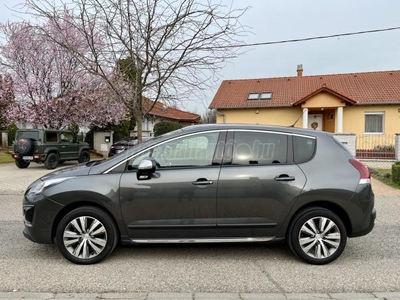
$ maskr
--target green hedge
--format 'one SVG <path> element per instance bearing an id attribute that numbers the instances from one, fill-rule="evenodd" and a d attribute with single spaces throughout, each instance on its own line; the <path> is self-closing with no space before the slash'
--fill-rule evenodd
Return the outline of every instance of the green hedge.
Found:
<path id="1" fill-rule="evenodd" d="M 392 181 L 395 183 L 400 184 L 400 162 L 397 162 L 392 165 Z"/>
<path id="2" fill-rule="evenodd" d="M 182 125 L 176 122 L 166 121 L 162 121 L 156 124 L 155 125 L 153 130 L 155 136 L 158 136 L 163 134 L 169 132 L 182 128 Z"/>

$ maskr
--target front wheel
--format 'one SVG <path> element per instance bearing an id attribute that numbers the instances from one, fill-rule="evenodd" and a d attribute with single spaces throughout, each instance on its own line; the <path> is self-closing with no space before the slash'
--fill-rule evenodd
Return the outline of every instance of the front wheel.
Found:
<path id="1" fill-rule="evenodd" d="M 74 209 L 62 219 L 57 228 L 55 241 L 58 248 L 62 255 L 71 262 L 78 264 L 92 264 L 100 262 L 111 254 L 117 245 L 118 239 L 118 235 L 116 226 L 114 222 L 108 214 L 99 208 L 87 206 Z"/>
<path id="2" fill-rule="evenodd" d="M 306 210 L 296 215 L 289 229 L 288 242 L 291 249 L 298 257 L 308 263 L 318 265 L 327 264 L 338 258 L 344 250 L 347 239 L 347 233 L 343 222 L 336 214 L 329 210 L 322 208 L 314 207 Z"/>

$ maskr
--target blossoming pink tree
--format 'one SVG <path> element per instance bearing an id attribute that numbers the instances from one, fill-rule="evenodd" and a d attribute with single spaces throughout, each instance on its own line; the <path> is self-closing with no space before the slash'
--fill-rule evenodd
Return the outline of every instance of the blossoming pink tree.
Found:
<path id="1" fill-rule="evenodd" d="M 229 60 L 238 56 L 242 38 L 247 32 L 247 28 L 240 23 L 241 16 L 246 12 L 247 8 L 236 8 L 232 3 L 225 6 L 222 1 L 184 0 L 177 1 L 159 0 L 69 0 L 47 1 L 25 0 L 24 11 L 38 19 L 53 24 L 49 30 L 45 29 L 42 32 L 72 54 L 73 59 L 78 59 L 82 66 L 105 81 L 114 95 L 136 121 L 139 141 L 141 138 L 142 121 L 150 110 L 145 108 L 145 97 L 156 102 L 184 101 L 197 96 L 204 97 L 203 90 L 215 85 L 215 75 Z M 123 84 L 109 71 L 122 61 L 132 71 Z M 66 28 L 81 37 L 86 51 L 78 50 L 75 46 L 76 40 L 61 34 Z"/>
<path id="2" fill-rule="evenodd" d="M 7 116 L 7 107 L 12 104 L 14 100 L 13 85 L 12 78 L 9 76 L 0 76 L 0 129 L 5 128 L 7 124 L 8 123 L 6 118 Z"/>
<path id="3" fill-rule="evenodd" d="M 6 113 L 7 122 L 17 122 L 28 123 L 34 126 L 42 126 L 46 128 L 62 128 L 72 123 L 80 125 L 94 125 L 101 126 L 108 123 L 118 124 L 126 115 L 124 107 L 115 102 L 115 97 L 110 97 L 109 89 L 100 78 L 93 75 L 81 66 L 78 58 L 45 35 L 42 31 L 51 32 L 61 35 L 71 41 L 70 47 L 75 47 L 74 51 L 85 53 L 86 49 L 79 33 L 67 27 L 61 28 L 62 23 L 55 25 L 51 22 L 38 26 L 33 26 L 26 22 L 12 23 L 0 24 L 0 32 L 5 42 L 0 48 L 0 63 L 2 72 L 13 79 L 13 87 L 14 101 L 7 106 Z"/>

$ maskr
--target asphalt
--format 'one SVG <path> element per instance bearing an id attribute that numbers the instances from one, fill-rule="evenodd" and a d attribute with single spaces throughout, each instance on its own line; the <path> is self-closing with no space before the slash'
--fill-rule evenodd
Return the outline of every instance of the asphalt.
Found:
<path id="1" fill-rule="evenodd" d="M 7 288 L 3 290 L 0 289 L 0 299 L 140 299 L 144 300 L 179 299 L 205 300 L 218 299 L 240 299 L 244 300 L 265 299 L 362 299 L 400 300 L 400 290 L 390 288 L 386 291 L 379 290 L 374 293 L 372 288 L 375 286 L 375 281 L 365 282 L 366 289 L 370 292 L 352 292 L 347 288 L 345 292 L 337 292 L 341 288 L 331 290 L 335 292 L 321 292 L 315 293 L 311 291 L 303 293 L 289 292 L 270 292 L 262 293 L 252 292 L 248 293 L 230 292 L 197 292 L 189 287 L 195 283 L 186 284 L 186 292 L 161 292 L 158 290 L 147 290 L 138 293 L 124 290 L 124 287 L 114 292 L 98 292 L 91 290 L 80 287 L 76 293 L 72 287 L 66 289 L 72 293 L 58 292 L 51 293 L 47 292 L 36 292 L 37 289 L 25 290 Z M 10 195 L 9 199 L 19 199 L 26 187 L 34 180 L 50 172 L 44 168 L 43 165 L 32 165 L 28 169 L 22 170 L 17 169 L 13 164 L 4 164 L 0 166 L 0 195 Z M 400 203 L 400 191 L 374 180 L 372 181 L 374 192 L 379 200 L 380 209 L 385 210 L 389 219 L 397 219 L 398 211 L 397 199 Z M 207 266 L 207 270 L 201 267 L 202 261 L 196 261 L 199 269 L 205 272 L 215 273 L 221 276 L 233 277 L 233 282 L 235 282 L 235 276 L 240 276 L 236 278 L 237 286 L 234 283 L 229 287 L 220 290 L 230 290 L 235 291 L 240 290 L 241 276 L 246 276 L 245 269 L 245 265 L 249 263 L 244 257 L 242 273 L 232 270 L 232 274 L 220 273 L 218 268 L 222 266 L 219 262 L 215 261 L 215 268 Z M 391 266 L 389 261 L 388 265 L 383 267 L 388 269 L 391 275 L 389 277 L 385 277 L 380 270 L 376 270 L 376 277 L 372 274 L 369 278 L 376 280 L 378 283 L 383 280 L 391 282 L 387 286 L 400 286 L 397 282 L 400 282 L 400 273 L 395 271 L 396 266 Z M 12 223 L 19 219 L 20 212 L 15 209 L 14 201 L 4 201 L 2 204 L 3 209 L 0 210 L 1 219 Z M 19 269 L 15 274 L 0 273 L 0 282 L 9 282 L 10 277 L 19 280 L 24 281 L 24 270 Z M 314 277 L 315 281 L 311 285 L 315 285 L 315 290 L 320 292 L 319 286 L 325 284 L 326 280 L 319 275 Z M 387 241 L 387 243 L 392 243 L 395 248 L 388 256 L 397 255 L 398 240 L 396 241 Z M 155 251 L 159 256 L 161 260 L 164 258 L 162 252 L 171 252 L 169 248 L 164 248 L 159 251 Z M 361 284 L 357 278 L 349 272 L 348 280 Z M 398 221 L 394 224 L 390 224 L 390 230 L 398 231 Z M 54 258 L 54 250 L 45 248 L 45 251 L 49 250 L 50 259 Z M 335 270 L 335 272 L 341 272 L 341 269 L 326 267 L 327 272 Z M 142 276 L 155 276 L 149 269 L 147 273 L 140 274 Z M 188 282 L 191 282 L 190 278 L 196 278 L 196 274 L 187 275 Z M 394 209 L 385 206 L 389 203 L 396 203 Z M 41 269 L 41 264 L 38 262 L 34 264 L 37 268 L 36 272 Z M 299 274 L 297 285 L 302 285 L 301 274 Z M 72 267 L 68 265 L 63 265 L 67 273 Z M 293 261 L 292 267 L 297 268 L 299 261 Z M 86 276 L 85 272 L 82 274 L 77 274 L 76 282 L 80 281 L 79 275 Z M 327 278 L 335 278 L 334 274 L 327 274 Z M 145 264 L 160 263 L 146 260 Z M 231 261 L 232 265 L 238 266 L 238 261 Z M 171 281 L 175 278 L 177 274 L 171 274 Z M 386 219 L 382 218 L 380 222 L 385 225 Z M 308 278 L 313 276 L 311 274 L 303 274 Z M 384 238 L 376 243 L 385 243 Z M 215 281 L 214 287 L 218 287 L 218 280 Z M 105 264 L 97 267 L 104 269 Z M 179 267 L 179 263 L 175 267 L 175 272 Z M 308 268 L 309 272 L 313 272 L 313 268 Z M 162 289 L 168 291 L 168 285 Z M 12 257 L 9 263 L 13 263 L 14 259 Z M 378 256 L 383 253 L 376 251 Z M 179 279 L 185 278 L 184 273 Z M 320 273 L 316 268 L 315 270 L 316 274 Z M 7 226 L 0 231 L 7 230 Z M 369 263 L 367 257 L 364 262 Z M 281 270 L 284 277 L 285 270 Z M 252 281 L 257 281 L 257 278 L 253 278 Z M 267 287 L 265 290 L 274 290 Z M 15 232 L 5 233 L 11 235 Z M 199 279 L 205 274 L 200 274 Z M 140 281 L 140 278 L 132 279 Z M 373 249 L 367 253 L 371 254 Z M 143 265 L 144 271 L 147 267 Z M 267 268 L 272 264 L 268 263 Z M 259 250 L 255 247 L 255 252 Z M 130 274 L 129 269 L 126 274 Z M 251 281 L 247 283 L 251 286 Z M 211 287 L 214 285 L 208 283 Z M 271 251 L 274 252 L 273 246 Z M 172 252 L 176 252 L 175 248 Z M 118 263 L 122 263 L 121 259 Z M 364 263 L 360 260 L 360 264 Z M 15 286 L 18 286 L 17 281 Z M 305 282 L 302 284 L 309 284 Z M 38 286 L 40 281 L 39 277 Z"/>

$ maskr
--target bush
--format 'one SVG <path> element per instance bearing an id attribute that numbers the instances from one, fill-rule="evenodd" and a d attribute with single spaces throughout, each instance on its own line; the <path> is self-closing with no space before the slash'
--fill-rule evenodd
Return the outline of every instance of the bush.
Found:
<path id="1" fill-rule="evenodd" d="M 8 139 L 9 145 L 12 145 L 15 139 L 16 133 L 19 128 L 18 129 L 17 125 L 13 124 L 7 127 L 8 135 Z"/>
<path id="2" fill-rule="evenodd" d="M 397 162 L 392 165 L 392 181 L 395 183 L 400 184 L 400 162 Z"/>
<path id="3" fill-rule="evenodd" d="M 169 121 L 161 121 L 154 126 L 154 135 L 157 136 L 161 135 L 165 133 L 173 131 L 182 128 L 182 125 L 178 123 Z"/>

